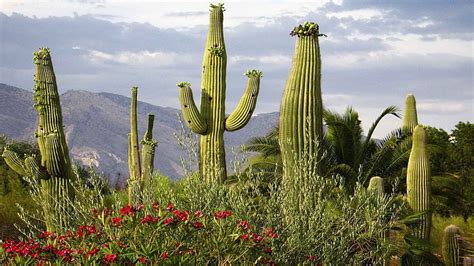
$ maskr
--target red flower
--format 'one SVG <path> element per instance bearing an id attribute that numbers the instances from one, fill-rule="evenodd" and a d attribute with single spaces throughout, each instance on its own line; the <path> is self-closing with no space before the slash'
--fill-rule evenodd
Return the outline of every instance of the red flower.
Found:
<path id="1" fill-rule="evenodd" d="M 250 229 L 250 225 L 248 221 L 243 220 L 241 221 L 240 221 L 238 225 L 240 225 L 238 226 L 244 230 L 244 231 L 248 231 Z"/>
<path id="2" fill-rule="evenodd" d="M 122 223 L 122 218 L 120 217 L 113 217 L 111 220 L 114 226 L 116 226 L 116 227 L 121 225 Z"/>
<path id="3" fill-rule="evenodd" d="M 133 216 L 134 214 L 134 212 L 132 206 L 129 204 L 128 203 L 125 207 L 121 208 L 120 212 L 122 216 L 127 216 L 125 215 Z"/>
<path id="4" fill-rule="evenodd" d="M 92 213 L 94 217 L 98 217 L 99 213 L 97 209 L 98 208 L 93 208 L 92 211 Z"/>
<path id="5" fill-rule="evenodd" d="M 255 233 L 252 233 L 251 237 L 252 239 L 253 240 L 258 243 L 259 241 L 260 243 L 263 239 L 263 238 L 262 236 Z"/>
<path id="6" fill-rule="evenodd" d="M 152 206 L 154 210 L 158 210 L 159 206 L 158 202 L 154 202 Z"/>
<path id="7" fill-rule="evenodd" d="M 264 247 L 264 252 L 265 252 L 269 254 L 273 253 L 272 252 L 272 248 L 270 247 L 266 247 L 265 249 Z"/>
<path id="8" fill-rule="evenodd" d="M 143 257 L 142 257 L 137 260 L 141 263 L 146 263 L 147 261 L 147 259 Z"/>
<path id="9" fill-rule="evenodd" d="M 169 218 L 166 218 L 163 222 L 163 224 L 167 225 L 173 223 L 173 219 L 168 217 Z"/>
<path id="10" fill-rule="evenodd" d="M 168 211 L 172 211 L 174 209 L 174 205 L 170 203 L 168 203 L 166 207 L 166 208 Z"/>
<path id="11" fill-rule="evenodd" d="M 140 204 L 136 206 L 135 209 L 137 211 L 141 211 L 144 207 L 144 205 L 142 204 Z"/>
<path id="12" fill-rule="evenodd" d="M 316 256 L 310 255 L 306 257 L 307 259 L 307 260 L 311 261 L 315 261 L 316 260 Z"/>
<path id="13" fill-rule="evenodd" d="M 214 217 L 218 219 L 224 219 L 231 216 L 232 214 L 232 212 L 228 210 L 223 210 L 225 211 L 219 211 L 215 212 Z"/>
<path id="14" fill-rule="evenodd" d="M 265 235 L 269 236 L 267 237 L 273 238 L 273 239 L 278 237 L 278 233 L 277 235 L 273 230 L 273 228 L 267 228 L 265 231 Z"/>
<path id="15" fill-rule="evenodd" d="M 174 210 L 173 213 L 178 219 L 184 222 L 188 221 L 188 212 L 186 211 Z"/>
<path id="16" fill-rule="evenodd" d="M 245 241 L 246 240 L 248 239 L 249 235 L 248 234 L 244 234 L 240 236 L 240 239 Z"/>
<path id="17" fill-rule="evenodd" d="M 162 252 L 160 255 L 160 259 L 162 260 L 166 260 L 170 257 L 169 256 L 168 252 L 164 251 L 166 252 Z"/>
<path id="18" fill-rule="evenodd" d="M 143 218 L 141 220 L 141 224 L 151 224 L 154 220 L 154 218 L 150 215 L 149 214 L 147 215 Z"/>
<path id="19" fill-rule="evenodd" d="M 194 212 L 194 215 L 197 217 L 202 217 L 203 215 L 202 211 L 200 210 L 198 210 Z"/>
<path id="20" fill-rule="evenodd" d="M 194 228 L 199 229 L 203 227 L 203 224 L 201 222 L 197 221 L 193 223 Z"/>
<path id="21" fill-rule="evenodd" d="M 116 262 L 117 258 L 117 255 L 115 254 L 109 254 L 104 257 L 104 261 L 107 263 L 111 263 Z"/>
<path id="22" fill-rule="evenodd" d="M 40 233 L 38 237 L 41 239 L 47 238 L 51 236 L 54 236 L 54 234 L 50 232 L 45 231 L 41 233 Z"/>
<path id="23" fill-rule="evenodd" d="M 93 234 L 97 232 L 97 231 L 94 225 L 90 225 L 86 227 L 86 228 L 89 233 L 89 234 Z"/>
<path id="24" fill-rule="evenodd" d="M 120 242 L 117 242 L 118 246 L 122 248 L 126 248 L 129 246 L 122 241 L 118 241 Z"/>
<path id="25" fill-rule="evenodd" d="M 93 256 L 97 254 L 100 250 L 100 249 L 96 247 L 96 248 L 91 249 L 90 251 L 86 253 L 86 256 Z"/>

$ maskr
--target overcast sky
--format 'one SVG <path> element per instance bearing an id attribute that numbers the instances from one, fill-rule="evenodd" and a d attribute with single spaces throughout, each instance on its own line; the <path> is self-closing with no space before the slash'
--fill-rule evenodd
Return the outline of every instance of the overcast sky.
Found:
<path id="1" fill-rule="evenodd" d="M 388 1 L 289 1 L 227 1 L 224 22 L 228 60 L 227 81 L 227 114 L 237 103 L 246 83 L 245 70 L 255 68 L 264 71 L 256 113 L 278 111 L 281 98 L 291 65 L 295 41 L 289 34 L 293 27 L 305 21 L 316 21 L 328 38 L 321 38 L 323 102 L 326 108 L 342 111 L 349 105 L 359 111 L 363 125 L 366 130 L 385 107 L 393 104 L 402 108 L 405 95 L 412 92 L 417 99 L 420 123 L 451 130 L 458 121 L 472 121 L 474 116 L 473 1 L 410 1 L 406 0 Z M 116 93 L 128 96 L 131 85 L 139 85 L 139 99 L 160 106 L 178 107 L 176 82 L 189 81 L 194 85 L 195 96 L 199 95 L 200 69 L 207 30 L 209 7 L 209 1 L 180 1 L 160 2 L 156 1 L 66 0 L 1 0 L 0 5 L 0 82 L 26 89 L 32 89 L 33 64 L 30 54 L 39 47 L 46 46 L 51 48 L 60 91 L 81 90 Z M 384 121 L 375 135 L 381 137 L 401 124 L 400 120 L 392 118 Z"/>

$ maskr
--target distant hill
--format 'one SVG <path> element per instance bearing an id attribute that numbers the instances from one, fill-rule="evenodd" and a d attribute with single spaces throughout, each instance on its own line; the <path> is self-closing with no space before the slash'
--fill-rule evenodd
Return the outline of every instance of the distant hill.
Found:
<path id="1" fill-rule="evenodd" d="M 130 98 L 124 96 L 108 93 L 96 93 L 84 91 L 69 91 L 61 95 L 61 101 L 66 135 L 72 157 L 86 165 L 94 165 L 101 171 L 108 174 L 111 183 L 123 185 L 128 175 L 127 156 L 127 134 L 130 128 L 129 119 L 129 110 Z M 155 113 L 154 137 L 158 140 L 157 152 L 155 158 L 155 168 L 162 173 L 173 178 L 181 177 L 182 171 L 180 157 L 183 153 L 176 141 L 174 134 L 181 131 L 181 125 L 178 119 L 179 109 L 161 107 L 139 101 L 138 110 L 139 135 L 142 136 L 146 127 L 147 113 Z M 36 113 L 32 106 L 32 92 L 0 83 L 0 134 L 4 134 L 14 138 L 34 140 L 33 133 L 36 126 Z M 254 116 L 246 127 L 238 131 L 225 133 L 225 138 L 228 162 L 233 158 L 231 151 L 232 147 L 238 147 L 252 137 L 264 135 L 277 125 L 278 113 L 268 113 Z"/>

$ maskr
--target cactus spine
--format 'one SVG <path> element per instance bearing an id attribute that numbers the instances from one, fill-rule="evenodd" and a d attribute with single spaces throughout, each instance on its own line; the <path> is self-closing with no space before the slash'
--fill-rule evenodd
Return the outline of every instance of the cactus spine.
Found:
<path id="1" fill-rule="evenodd" d="M 230 131 L 235 131 L 245 126 L 249 121 L 254 110 L 258 94 L 262 72 L 255 70 L 248 71 L 246 74 L 248 77 L 247 87 L 236 109 L 226 118 L 225 113 L 226 79 L 226 67 L 227 57 L 224 40 L 223 29 L 223 15 L 224 9 L 223 4 L 215 5 L 211 4 L 209 29 L 203 59 L 201 89 L 201 100 L 200 111 L 196 106 L 193 97 L 190 83 L 186 82 L 178 83 L 179 91 L 179 96 L 182 112 L 186 123 L 193 132 L 201 135 L 200 142 L 200 172 L 206 182 L 210 182 L 223 183 L 226 177 L 226 172 L 224 142 L 223 135 L 225 130 Z"/>
<path id="2" fill-rule="evenodd" d="M 402 129 L 407 132 L 413 132 L 414 129 L 418 124 L 416 105 L 416 101 L 414 95 L 410 94 L 408 94 L 405 99 L 405 107 L 402 126 Z"/>
<path id="3" fill-rule="evenodd" d="M 384 194 L 384 179 L 379 176 L 375 176 L 371 178 L 369 182 L 368 189 L 370 191 L 375 191 L 379 196 L 383 196 Z"/>
<path id="4" fill-rule="evenodd" d="M 137 102 L 138 87 L 132 87 L 131 92 L 131 100 L 130 115 L 131 131 L 128 135 L 128 160 L 130 177 L 129 178 L 129 203 L 136 204 L 140 202 L 141 191 L 150 181 L 154 168 L 154 158 L 157 141 L 153 139 L 154 114 L 148 114 L 148 120 L 147 129 L 141 142 L 142 148 L 141 159 L 140 154 L 138 136 L 137 107 Z"/>
<path id="5" fill-rule="evenodd" d="M 454 225 L 448 225 L 444 230 L 442 242 L 442 253 L 444 261 L 447 266 L 455 266 L 461 264 L 461 246 L 460 231 L 458 227 Z"/>
<path id="6" fill-rule="evenodd" d="M 302 175 L 304 171 L 306 175 L 318 174 L 319 170 L 318 162 L 318 145 L 322 138 L 323 134 L 323 125 L 322 116 L 323 110 L 321 92 L 321 64 L 318 35 L 320 37 L 318 24 L 306 22 L 304 24 L 294 28 L 291 34 L 298 37 L 295 49 L 292 68 L 285 89 L 281 105 L 279 125 L 279 134 L 283 165 L 283 179 L 297 178 L 295 175 Z M 310 157 L 315 161 L 306 166 L 305 169 L 299 169 L 299 173 L 295 173 L 294 170 L 297 164 L 303 161 L 307 161 Z"/>
<path id="7" fill-rule="evenodd" d="M 429 212 L 431 207 L 430 203 L 431 199 L 431 187 L 430 166 L 426 146 L 426 136 L 425 131 L 422 125 L 417 125 L 413 132 L 413 142 L 407 168 L 407 199 L 409 204 L 414 211 L 421 212 L 428 211 L 428 213 L 422 215 L 420 224 L 413 229 L 414 235 L 425 240 L 429 240 L 431 228 L 431 213 Z"/>
<path id="8" fill-rule="evenodd" d="M 35 65 L 34 106 L 38 114 L 38 126 L 35 133 L 37 139 L 41 157 L 41 162 L 35 156 L 27 156 L 23 162 L 18 155 L 6 148 L 2 156 L 10 167 L 21 175 L 26 175 L 39 180 L 42 194 L 47 202 L 43 205 L 43 209 L 47 230 L 53 232 L 67 228 L 69 224 L 69 203 L 74 197 L 74 193 L 70 183 L 74 176 L 71 164 L 65 136 L 63 129 L 63 121 L 58 90 L 50 53 L 49 48 L 41 48 L 33 54 L 33 60 Z"/>

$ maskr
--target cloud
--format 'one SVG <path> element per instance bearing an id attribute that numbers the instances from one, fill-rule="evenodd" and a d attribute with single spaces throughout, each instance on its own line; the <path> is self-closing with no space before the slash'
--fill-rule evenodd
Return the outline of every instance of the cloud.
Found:
<path id="1" fill-rule="evenodd" d="M 322 89 L 325 106 L 342 112 L 349 104 L 360 112 L 363 122 L 368 126 L 383 109 L 390 105 L 402 105 L 405 94 L 413 93 L 417 98 L 421 118 L 439 127 L 452 126 L 472 112 L 474 68 L 472 48 L 473 33 L 470 6 L 462 2 L 448 3 L 433 1 L 428 4 L 366 0 L 318 5 L 306 4 L 303 9 L 293 9 L 293 5 L 280 6 L 280 15 L 259 16 L 249 19 L 246 13 L 232 15 L 235 23 L 225 27 L 226 48 L 228 57 L 227 80 L 227 110 L 231 110 L 237 103 L 244 90 L 247 78 L 241 74 L 248 69 L 259 69 L 264 72 L 256 113 L 278 111 L 291 64 L 296 38 L 288 35 L 291 29 L 304 21 L 318 21 L 321 31 L 329 36 L 320 40 L 322 67 Z M 109 3 L 98 14 L 35 18 L 16 13 L 7 15 L 0 12 L 1 35 L 0 42 L 0 82 L 27 88 L 32 86 L 32 66 L 31 53 L 39 47 L 48 46 L 52 49 L 53 59 L 61 90 L 76 89 L 111 92 L 128 95 L 129 87 L 136 84 L 141 87 L 141 99 L 156 105 L 178 107 L 176 83 L 180 81 L 190 81 L 198 101 L 202 57 L 208 27 L 192 23 L 208 14 L 207 6 L 199 10 L 193 8 L 166 9 L 165 19 L 180 18 L 187 22 L 183 29 L 178 24 L 171 28 L 157 27 L 149 23 L 119 22 L 118 12 L 108 13 Z M 444 121 L 437 121 L 434 116 L 443 113 Z M 393 125 L 388 123 L 385 128 L 388 132 Z M 272 12 L 278 9 L 271 5 Z"/>
<path id="2" fill-rule="evenodd" d="M 209 12 L 199 11 L 185 11 L 181 12 L 172 12 L 164 14 L 164 16 L 173 17 L 186 17 L 203 16 L 207 16 Z"/>

